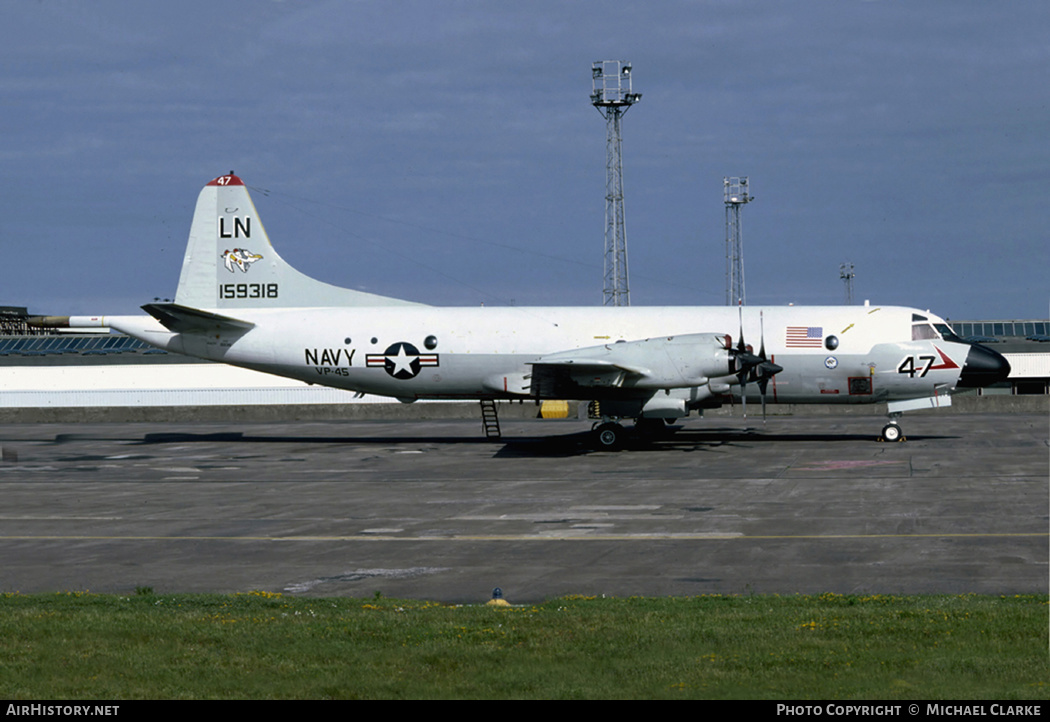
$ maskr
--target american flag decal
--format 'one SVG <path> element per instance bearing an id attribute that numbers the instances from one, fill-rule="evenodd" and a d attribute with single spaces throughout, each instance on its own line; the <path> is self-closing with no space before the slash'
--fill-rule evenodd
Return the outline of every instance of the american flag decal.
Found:
<path id="1" fill-rule="evenodd" d="M 786 346 L 789 348 L 820 348 L 822 344 L 823 331 L 822 327 L 789 326 L 786 330 Z"/>

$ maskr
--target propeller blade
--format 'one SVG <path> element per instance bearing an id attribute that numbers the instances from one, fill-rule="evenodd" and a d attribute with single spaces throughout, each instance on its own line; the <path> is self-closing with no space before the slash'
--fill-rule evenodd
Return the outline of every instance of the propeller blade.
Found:
<path id="1" fill-rule="evenodd" d="M 760 311 L 760 348 L 759 357 L 764 361 L 766 358 L 764 342 L 764 312 Z"/>
<path id="2" fill-rule="evenodd" d="M 784 368 L 767 358 L 764 340 L 764 312 L 760 311 L 760 349 L 757 355 L 745 342 L 742 317 L 742 306 L 738 310 L 740 321 L 740 328 L 738 340 L 734 348 L 731 338 L 727 336 L 726 348 L 730 353 L 734 363 L 735 375 L 739 384 L 744 418 L 746 418 L 746 407 L 747 383 L 757 382 L 761 397 L 764 422 L 766 417 L 766 396 L 769 380 Z"/>

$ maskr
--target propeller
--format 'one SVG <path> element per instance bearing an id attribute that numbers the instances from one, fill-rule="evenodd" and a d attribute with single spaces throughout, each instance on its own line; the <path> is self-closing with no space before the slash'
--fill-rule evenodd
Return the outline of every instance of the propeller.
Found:
<path id="1" fill-rule="evenodd" d="M 733 357 L 739 364 L 739 371 L 735 374 L 741 386 L 741 396 L 744 418 L 746 418 L 746 385 L 750 382 L 757 382 L 761 396 L 764 422 L 766 417 L 766 396 L 769 380 L 784 369 L 767 358 L 764 343 L 764 315 L 760 311 L 760 349 L 758 355 L 754 354 L 752 348 L 745 343 L 742 322 L 742 307 L 739 307 L 740 329 L 739 339 L 736 347 L 729 349 Z"/>

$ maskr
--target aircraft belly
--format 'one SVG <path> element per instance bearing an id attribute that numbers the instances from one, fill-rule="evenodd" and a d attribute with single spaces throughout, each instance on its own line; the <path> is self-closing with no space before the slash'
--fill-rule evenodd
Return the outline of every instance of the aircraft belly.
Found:
<path id="1" fill-rule="evenodd" d="M 518 397 L 533 395 L 530 361 L 537 359 L 537 354 L 452 353 L 428 354 L 412 347 L 411 353 L 398 347 L 396 353 L 362 354 L 352 349 L 308 349 L 298 363 L 288 363 L 289 358 L 264 370 L 311 383 L 403 399 L 477 398 L 481 396 Z M 934 394 L 934 383 L 906 383 L 901 374 L 886 372 L 887 362 L 872 364 L 872 353 L 846 356 L 779 354 L 776 359 L 785 368 L 768 384 L 767 403 L 786 403 L 864 404 L 885 401 L 889 395 L 919 397 Z M 579 395 L 591 398 L 613 397 L 625 390 L 593 390 Z M 758 385 L 750 382 L 746 388 L 748 400 L 760 401 Z M 741 388 L 734 385 L 729 392 L 739 399 Z"/>
<path id="2" fill-rule="evenodd" d="M 404 398 L 476 398 L 480 396 L 515 396 L 528 395 L 528 368 L 524 362 L 535 357 L 494 354 L 440 354 L 435 362 L 421 354 L 419 359 L 390 362 L 385 359 L 372 359 L 371 365 L 349 367 L 338 384 L 368 393 Z"/>

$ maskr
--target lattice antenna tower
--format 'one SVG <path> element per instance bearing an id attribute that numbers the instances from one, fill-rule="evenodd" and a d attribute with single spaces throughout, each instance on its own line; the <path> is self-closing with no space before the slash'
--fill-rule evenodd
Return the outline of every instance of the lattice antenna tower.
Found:
<path id="1" fill-rule="evenodd" d="M 630 63 L 623 61 L 595 61 L 592 67 L 592 88 L 591 101 L 606 120 L 607 171 L 605 217 L 604 282 L 603 305 L 630 306 L 629 294 L 622 168 L 622 144 L 621 125 L 622 117 L 630 107 L 641 99 L 641 94 L 632 91 L 632 69 Z"/>
<path id="2" fill-rule="evenodd" d="M 724 177 L 724 192 L 726 235 L 726 305 L 745 305 L 745 293 L 744 268 L 742 240 L 741 207 L 755 199 L 749 193 L 749 177 Z"/>
<path id="3" fill-rule="evenodd" d="M 853 288 L 853 280 L 855 276 L 853 263 L 846 261 L 840 265 L 840 279 L 845 283 L 845 301 L 846 305 L 853 305 L 854 301 Z"/>

